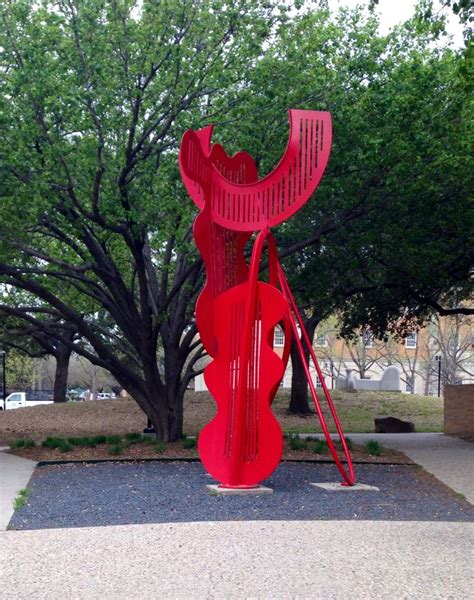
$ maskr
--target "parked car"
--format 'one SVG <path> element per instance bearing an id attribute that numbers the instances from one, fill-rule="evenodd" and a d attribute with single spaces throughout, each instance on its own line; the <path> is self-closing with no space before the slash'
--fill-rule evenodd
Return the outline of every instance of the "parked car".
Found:
<path id="1" fill-rule="evenodd" d="M 54 403 L 52 399 L 37 399 L 33 400 L 28 398 L 26 392 L 15 392 L 8 395 L 6 399 L 6 410 L 33 406 L 50 404 Z M 3 402 L 0 401 L 0 410 L 4 410 Z"/>

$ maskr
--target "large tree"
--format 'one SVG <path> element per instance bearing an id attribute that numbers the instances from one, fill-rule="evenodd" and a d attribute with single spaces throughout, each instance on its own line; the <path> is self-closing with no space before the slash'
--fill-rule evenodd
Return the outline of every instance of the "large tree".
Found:
<path id="1" fill-rule="evenodd" d="M 275 116 L 289 106 L 331 110 L 334 125 L 333 146 L 329 166 L 315 197 L 291 220 L 280 227 L 277 235 L 292 285 L 312 335 L 319 321 L 337 312 L 341 320 L 343 334 L 349 336 L 368 325 L 374 334 L 383 337 L 387 331 L 402 333 L 428 321 L 432 314 L 470 314 L 474 309 L 464 301 L 472 299 L 473 234 L 474 224 L 471 197 L 473 185 L 471 80 L 466 76 L 466 51 L 452 49 L 444 38 L 442 15 L 436 15 L 425 1 L 410 20 L 385 37 L 379 34 L 377 19 L 365 10 L 343 11 L 335 17 L 325 10 L 309 12 L 282 29 L 275 45 L 252 73 L 247 92 L 250 101 L 237 109 L 240 116 L 245 108 L 259 115 L 258 135 L 244 131 L 237 144 L 250 148 L 267 169 L 282 151 L 287 133 Z M 293 374 L 290 410 L 300 413 L 309 411 L 303 369 L 293 348 Z"/>
<path id="2" fill-rule="evenodd" d="M 334 18 L 327 10 L 314 10 L 278 28 L 281 15 L 267 2 L 128 2 L 63 0 L 33 9 L 28 1 L 10 3 L 3 11 L 0 38 L 3 91 L 0 101 L 3 134 L 1 138 L 0 275 L 5 284 L 26 290 L 56 316 L 73 325 L 79 336 L 72 348 L 93 362 L 109 370 L 150 416 L 161 439 L 174 439 L 182 433 L 182 397 L 201 353 L 193 318 L 194 301 L 202 283 L 202 266 L 191 244 L 192 205 L 180 185 L 176 162 L 176 149 L 182 130 L 220 120 L 221 138 L 231 150 L 249 149 L 264 174 L 283 151 L 286 134 L 284 112 L 289 106 L 331 110 L 334 122 L 334 144 L 330 165 L 316 198 L 276 233 L 298 298 L 313 326 L 330 312 L 349 305 L 345 322 L 356 326 L 362 319 L 374 327 L 413 306 L 411 290 L 423 285 L 420 307 L 466 297 L 466 260 L 452 238 L 453 227 L 464 245 L 468 222 L 461 219 L 467 190 L 465 80 L 458 75 L 462 59 L 456 52 L 432 49 L 433 38 L 440 31 L 437 19 L 420 17 L 391 36 L 379 37 L 375 20 L 358 11 L 344 11 Z M 426 252 L 416 266 L 420 234 L 425 240 L 440 236 L 440 252 Z M 447 214 L 429 209 L 434 193 L 438 202 L 458 198 Z M 440 256 L 448 257 L 454 265 L 446 278 Z M 406 277 L 391 277 L 393 257 L 397 269 L 408 269 Z M 357 301 L 366 290 L 369 310 L 360 310 Z M 377 302 L 377 289 L 383 290 L 390 302 Z M 407 218 L 413 225 L 413 235 L 405 236 Z M 441 225 L 446 224 L 446 234 L 439 236 Z M 442 181 L 438 169 L 448 170 Z"/>
<path id="3" fill-rule="evenodd" d="M 161 440 L 177 439 L 182 433 L 182 398 L 192 375 L 193 361 L 199 357 L 195 326 L 192 320 L 193 306 L 201 281 L 201 265 L 190 244 L 191 203 L 178 183 L 176 152 L 178 141 L 186 126 L 203 126 L 211 117 L 208 107 L 214 95 L 223 97 L 239 85 L 249 64 L 254 61 L 280 13 L 272 3 L 252 0 L 133 2 L 63 0 L 37 3 L 19 0 L 1 3 L 0 41 L 2 89 L 0 108 L 2 132 L 0 139 L 1 188 L 0 223 L 0 273 L 4 284 L 21 289 L 38 298 L 52 316 L 71 324 L 78 333 L 77 341 L 70 341 L 58 327 L 57 339 L 111 373 L 149 415 Z"/>

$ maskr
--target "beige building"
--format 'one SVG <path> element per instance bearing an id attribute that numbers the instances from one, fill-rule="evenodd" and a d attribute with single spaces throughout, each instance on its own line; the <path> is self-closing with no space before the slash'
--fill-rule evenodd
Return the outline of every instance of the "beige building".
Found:
<path id="1" fill-rule="evenodd" d="M 357 378 L 379 379 L 386 368 L 391 365 L 395 366 L 400 370 L 401 388 L 402 393 L 414 393 L 422 395 L 438 395 L 438 381 L 441 395 L 445 384 L 463 384 L 474 383 L 474 336 L 471 319 L 463 316 L 455 316 L 435 319 L 426 327 L 418 331 L 413 331 L 401 341 L 390 337 L 385 341 L 375 340 L 369 331 L 364 331 L 356 342 L 349 343 L 340 338 L 336 319 L 332 318 L 320 324 L 315 332 L 313 346 L 328 388 L 334 390 L 337 377 L 345 374 L 348 369 L 353 370 Z M 282 352 L 284 344 L 284 334 L 280 328 L 276 328 L 274 335 L 274 347 L 277 352 Z M 281 384 L 283 388 L 291 388 L 292 368 L 290 360 Z M 195 390 L 200 391 L 207 389 L 202 374 L 195 378 Z M 322 387 L 313 367 L 311 371 L 316 387 Z"/>

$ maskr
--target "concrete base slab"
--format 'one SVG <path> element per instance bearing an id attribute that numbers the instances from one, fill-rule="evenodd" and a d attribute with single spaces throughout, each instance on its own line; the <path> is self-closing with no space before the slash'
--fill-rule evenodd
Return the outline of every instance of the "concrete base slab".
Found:
<path id="1" fill-rule="evenodd" d="M 321 483 L 310 483 L 310 485 L 321 488 L 327 491 L 342 492 L 368 491 L 380 491 L 378 487 L 366 484 L 358 483 L 352 486 L 345 486 L 338 482 L 325 482 Z"/>
<path id="2" fill-rule="evenodd" d="M 222 487 L 217 484 L 206 485 L 206 487 L 212 494 L 223 495 L 255 495 L 268 494 L 273 493 L 273 489 L 263 486 L 259 486 L 252 488 L 228 488 Z"/>

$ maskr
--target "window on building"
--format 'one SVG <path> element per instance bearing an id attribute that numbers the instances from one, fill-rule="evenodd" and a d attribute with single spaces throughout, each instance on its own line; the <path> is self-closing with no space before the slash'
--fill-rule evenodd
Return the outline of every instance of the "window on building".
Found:
<path id="1" fill-rule="evenodd" d="M 274 347 L 283 347 L 285 338 L 284 333 L 281 328 L 277 326 L 274 331 Z"/>
<path id="2" fill-rule="evenodd" d="M 363 336 L 363 341 L 365 348 L 372 348 L 373 346 L 373 338 L 372 334 L 368 331 L 364 331 Z"/>
<path id="3" fill-rule="evenodd" d="M 405 340 L 405 344 L 406 348 L 416 348 L 417 346 L 417 333 L 415 332 L 411 332 L 406 336 Z"/>
<path id="4" fill-rule="evenodd" d="M 412 378 L 411 378 L 406 381 L 406 392 L 412 394 L 414 393 L 414 382 Z"/>
<path id="5" fill-rule="evenodd" d="M 321 382 L 319 378 L 319 376 L 318 378 L 317 376 L 315 384 L 316 383 L 315 387 L 321 389 L 323 387 Z"/>
<path id="6" fill-rule="evenodd" d="M 316 336 L 316 346 L 319 347 L 326 347 L 327 345 L 327 340 L 325 335 L 323 334 Z"/>

